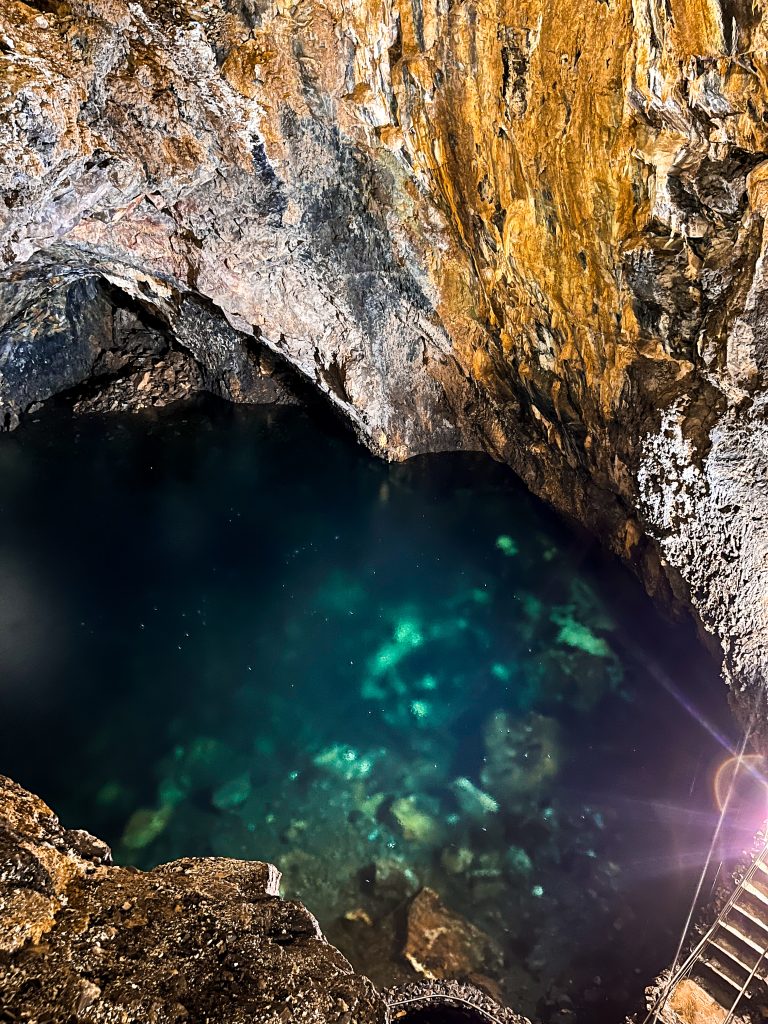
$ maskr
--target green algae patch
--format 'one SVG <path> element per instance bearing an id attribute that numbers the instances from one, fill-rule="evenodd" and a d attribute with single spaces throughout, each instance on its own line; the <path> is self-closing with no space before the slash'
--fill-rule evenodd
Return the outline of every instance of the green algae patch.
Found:
<path id="1" fill-rule="evenodd" d="M 421 647 L 424 643 L 424 636 L 419 621 L 411 617 L 402 617 L 397 620 L 394 626 L 391 640 L 387 641 L 380 646 L 369 660 L 368 665 L 369 673 L 374 677 L 383 675 L 395 669 L 401 661 L 417 648 Z"/>
<path id="2" fill-rule="evenodd" d="M 394 638 L 397 645 L 412 648 L 420 646 L 423 642 L 423 636 L 417 621 L 412 619 L 403 619 L 397 622 L 394 631 Z"/>
<path id="3" fill-rule="evenodd" d="M 316 755 L 313 759 L 313 764 L 331 774 L 347 781 L 367 778 L 371 773 L 375 764 L 375 755 L 363 755 L 348 744 L 333 744 Z"/>
<path id="4" fill-rule="evenodd" d="M 415 699 L 410 702 L 410 711 L 413 717 L 418 721 L 422 722 L 429 718 L 432 712 L 432 705 L 428 701 L 421 699 Z"/>
<path id="5" fill-rule="evenodd" d="M 519 547 L 512 537 L 506 534 L 499 535 L 495 542 L 495 547 L 503 554 L 508 557 L 511 557 L 519 553 Z"/>
<path id="6" fill-rule="evenodd" d="M 611 657 L 612 652 L 606 641 L 597 635 L 587 626 L 579 622 L 567 611 L 555 609 L 551 616 L 551 620 L 560 627 L 556 638 L 556 642 L 585 652 L 596 657 L 606 658 Z"/>

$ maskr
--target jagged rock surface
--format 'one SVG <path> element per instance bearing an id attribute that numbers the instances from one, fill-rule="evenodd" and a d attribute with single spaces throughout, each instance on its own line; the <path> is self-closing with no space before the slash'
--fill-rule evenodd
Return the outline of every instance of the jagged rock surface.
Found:
<path id="1" fill-rule="evenodd" d="M 146 872 L 112 866 L 108 846 L 83 831 L 65 830 L 45 803 L 0 775 L 0 1010 L 6 1020 L 85 1021 L 96 1024 L 133 1020 L 162 1024 L 214 1020 L 223 1024 L 290 1021 L 299 1024 L 384 1024 L 387 1006 L 368 980 L 354 973 L 343 956 L 323 939 L 316 921 L 301 904 L 281 900 L 278 894 L 279 873 L 272 865 L 224 858 L 184 858 Z"/>
<path id="2" fill-rule="evenodd" d="M 467 978 L 484 971 L 491 976 L 497 972 L 503 961 L 502 953 L 488 936 L 465 919 L 449 910 L 434 890 L 425 887 L 411 900 L 408 910 L 405 944 L 403 954 L 406 960 L 416 972 L 432 979 L 449 978 Z"/>
<path id="3" fill-rule="evenodd" d="M 768 38 L 762 0 L 618 0 L 553 4 L 540 0 L 412 0 L 226 0 L 126 3 L 121 0 L 0 0 L 0 415 L 9 426 L 28 405 L 91 375 L 102 282 L 129 296 L 165 324 L 174 345 L 197 362 L 206 386 L 237 400 L 259 400 L 263 354 L 272 351 L 324 390 L 374 451 L 392 458 L 457 447 L 483 448 L 512 465 L 539 494 L 590 526 L 641 571 L 650 587 L 690 600 L 724 646 L 726 673 L 739 689 L 753 692 L 768 672 L 768 470 L 765 213 L 768 203 Z"/>

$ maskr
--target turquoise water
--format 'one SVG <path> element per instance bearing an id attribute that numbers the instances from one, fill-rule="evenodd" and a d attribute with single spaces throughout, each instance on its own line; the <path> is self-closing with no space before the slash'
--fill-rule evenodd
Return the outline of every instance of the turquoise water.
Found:
<path id="1" fill-rule="evenodd" d="M 284 894 L 302 898 L 350 958 L 382 983 L 410 976 L 402 951 L 406 899 L 423 884 L 489 936 L 488 953 L 471 967 L 520 1009 L 548 1021 L 617 1021 L 670 956 L 715 815 L 709 789 L 730 721 L 716 670 L 688 626 L 663 622 L 633 579 L 526 493 L 507 470 L 478 455 L 433 455 L 392 467 L 374 460 L 338 428 L 297 410 L 242 409 L 211 402 L 157 418 L 75 419 L 55 412 L 0 440 L 0 546 L 1 770 L 41 794 L 69 826 L 85 827 L 111 842 L 116 860 L 145 867 L 179 856 L 212 854 L 272 860 L 282 869 Z"/>

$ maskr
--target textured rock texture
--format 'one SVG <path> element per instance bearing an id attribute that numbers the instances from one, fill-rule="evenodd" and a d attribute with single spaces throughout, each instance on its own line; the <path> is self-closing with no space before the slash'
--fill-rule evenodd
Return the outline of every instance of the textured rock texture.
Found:
<path id="1" fill-rule="evenodd" d="M 724 645 L 726 672 L 739 689 L 754 690 L 766 674 L 768 527 L 765 213 L 768 208 L 768 52 L 763 0 L 348 0 L 136 0 L 0 0 L 0 413 L 7 425 L 44 396 L 91 377 L 114 301 L 163 326 L 167 344 L 199 367 L 160 372 L 159 399 L 204 386 L 236 400 L 259 400 L 278 366 L 291 366 L 325 392 L 375 452 L 398 459 L 426 450 L 479 447 L 510 463 L 535 491 L 590 526 L 640 570 L 651 588 L 690 600 Z M 108 392 L 105 406 L 127 400 Z M 143 379 L 127 359 L 124 373 Z"/>
<path id="2" fill-rule="evenodd" d="M 465 919 L 449 910 L 434 890 L 424 887 L 411 901 L 408 911 L 404 957 L 416 972 L 432 979 L 459 977 L 465 978 L 488 968 L 491 975 L 501 967 L 503 955 L 488 936 Z"/>
<path id="3" fill-rule="evenodd" d="M 151 1021 L 155 1024 L 199 1021 L 316 1024 L 382 1024 L 387 1018 L 386 1004 L 367 979 L 355 974 L 344 957 L 324 940 L 313 916 L 299 904 L 278 898 L 279 873 L 272 865 L 222 858 L 182 859 L 145 872 L 111 866 L 109 848 L 83 831 L 64 830 L 46 804 L 0 775 L 0 1006 L 4 1020 L 113 1024 L 119 1021 Z"/>
<path id="4" fill-rule="evenodd" d="M 454 981 L 436 981 L 404 985 L 390 990 L 388 994 L 393 1020 L 413 1024 L 417 1022 L 442 1021 L 446 1024 L 518 1024 L 531 1024 L 531 1022 L 497 1003 L 485 993 L 474 986 Z"/>

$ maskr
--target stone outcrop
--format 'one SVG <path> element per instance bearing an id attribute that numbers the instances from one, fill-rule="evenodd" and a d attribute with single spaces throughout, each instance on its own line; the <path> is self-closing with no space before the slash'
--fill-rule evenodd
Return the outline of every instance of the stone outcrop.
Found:
<path id="1" fill-rule="evenodd" d="M 388 1019 L 386 1003 L 367 979 L 355 973 L 341 954 L 324 940 L 314 917 L 299 903 L 283 901 L 278 894 L 279 872 L 269 864 L 222 858 L 184 858 L 146 872 L 112 866 L 108 846 L 83 831 L 64 829 L 44 802 L 0 775 L 0 1005 L 6 1020 L 80 1021 L 101 1024 L 133 1019 L 167 1024 L 184 1021 L 216 1020 L 225 1024 L 289 1021 L 299 1024 L 381 1024 Z"/>
<path id="2" fill-rule="evenodd" d="M 258 401 L 272 378 L 269 359 L 315 382 L 375 452 L 398 460 L 429 449 L 482 448 L 513 466 L 533 490 L 588 525 L 639 569 L 651 589 L 691 602 L 724 647 L 726 673 L 738 689 L 754 691 L 766 674 L 768 535 L 765 214 L 768 203 L 768 39 L 762 0 L 592 0 L 474 0 L 449 4 L 420 0 L 178 0 L 174 4 L 142 0 L 0 0 L 0 416 L 7 425 L 45 396 L 91 378 L 104 323 L 116 301 L 165 332 L 167 345 L 199 366 L 168 380 L 163 362 L 158 398 L 203 386 L 235 400 Z M 145 370 L 129 359 L 122 369 L 128 393 L 137 392 Z M 104 405 L 127 404 L 109 391 Z"/>
<path id="3" fill-rule="evenodd" d="M 465 919 L 449 910 L 434 890 L 423 887 L 411 901 L 408 908 L 404 957 L 416 972 L 432 979 L 453 978 L 470 978 L 485 971 L 491 976 L 498 971 L 503 961 L 503 954 L 488 936 Z"/>

